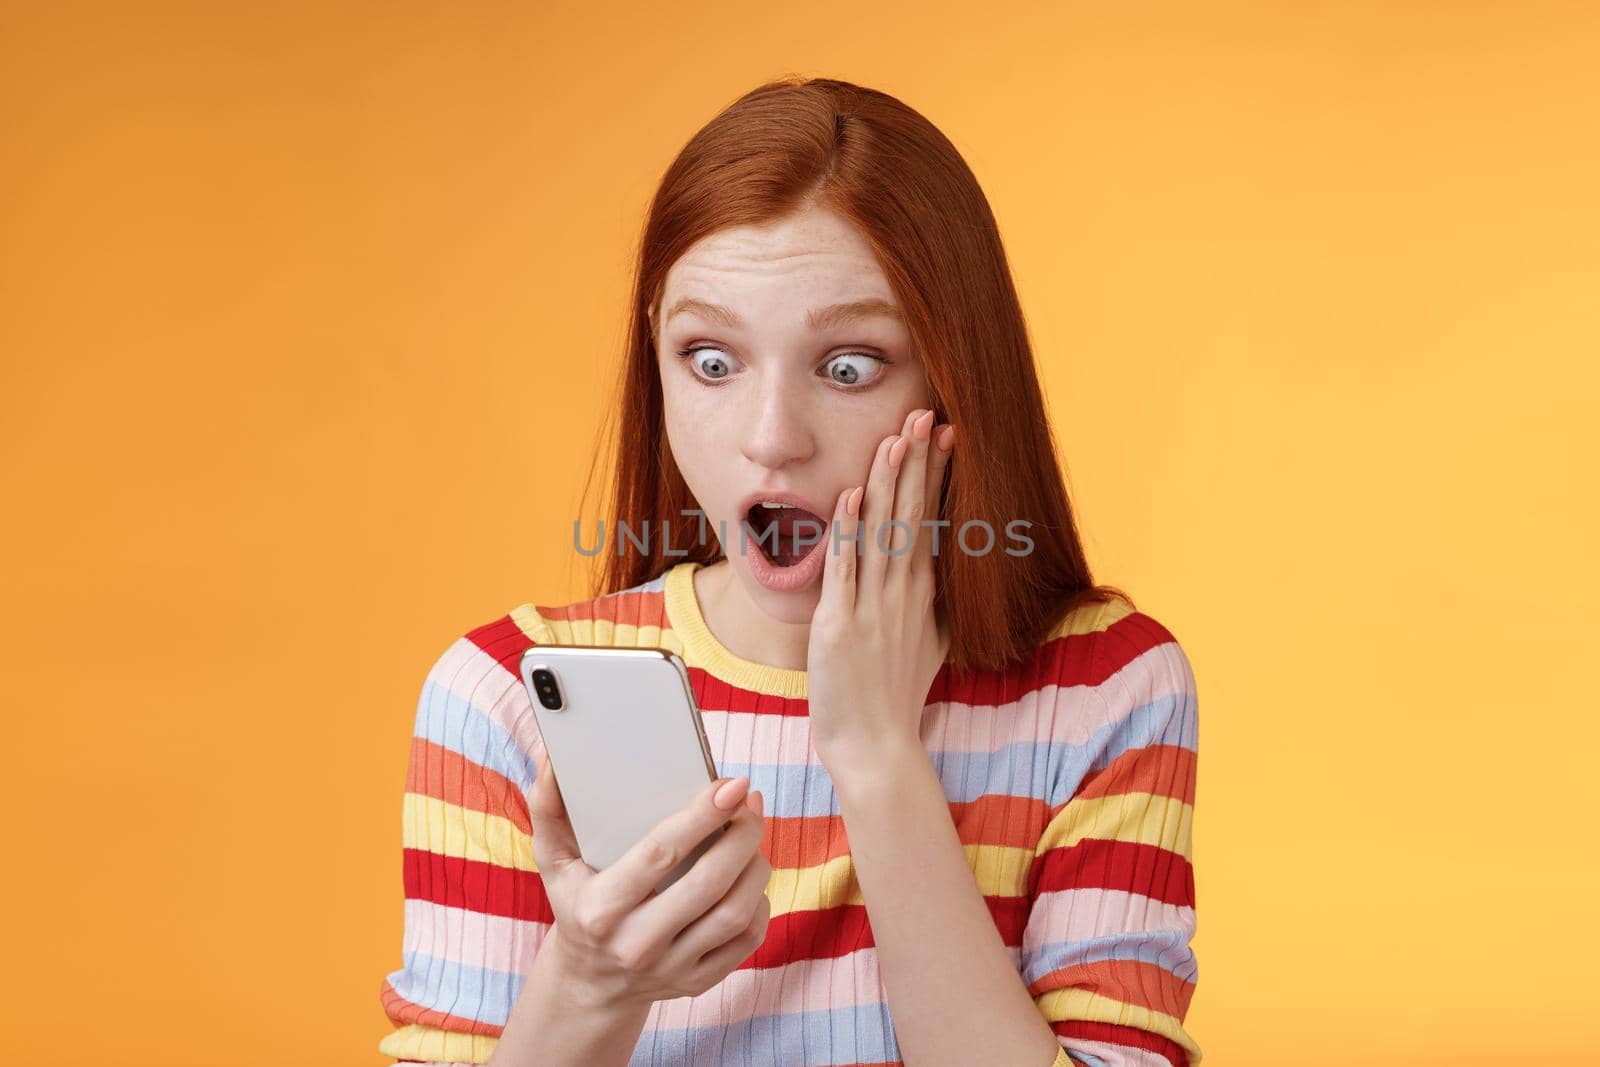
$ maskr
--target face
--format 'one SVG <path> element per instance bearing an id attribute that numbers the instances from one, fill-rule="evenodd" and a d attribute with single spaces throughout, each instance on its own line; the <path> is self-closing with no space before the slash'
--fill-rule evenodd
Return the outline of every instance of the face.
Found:
<path id="1" fill-rule="evenodd" d="M 821 591 L 820 567 L 775 568 L 741 532 L 747 497 L 772 490 L 795 495 L 826 524 L 842 491 L 865 483 L 879 441 L 900 429 L 909 411 L 934 405 L 924 371 L 889 285 L 864 237 L 845 218 L 825 209 L 810 208 L 765 227 L 733 227 L 708 236 L 683 255 L 668 271 L 655 329 L 668 437 L 677 464 L 705 516 L 708 537 L 724 535 L 721 548 L 749 598 L 775 619 L 789 623 L 809 621 Z M 815 570 L 816 574 L 795 588 L 793 578 Z M 838 307 L 879 301 L 850 313 Z"/>

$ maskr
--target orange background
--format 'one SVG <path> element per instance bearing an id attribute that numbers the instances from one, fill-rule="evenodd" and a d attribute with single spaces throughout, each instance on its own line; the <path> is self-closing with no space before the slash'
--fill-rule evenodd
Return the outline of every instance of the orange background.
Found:
<path id="1" fill-rule="evenodd" d="M 630 252 L 656 179 L 691 132 L 748 87 L 786 71 L 843 77 L 895 93 L 948 132 L 990 195 L 1016 272 L 1097 576 L 1127 588 L 1186 645 L 1200 683 L 1202 755 L 1195 833 L 1200 981 L 1188 1023 L 1213 1065 L 1591 1063 L 1596 1041 L 1595 654 L 1600 495 L 1593 467 L 1600 321 L 1600 7 L 1589 3 L 1083 4 L 693 6 L 385 4 L 12 4 L 0 14 L 0 370 L 6 711 L 4 932 L 7 1060 L 37 1064 L 380 1063 L 379 981 L 401 962 L 400 801 L 415 703 L 426 669 L 454 637 L 524 601 L 558 603 L 583 593 L 570 533 L 590 439 L 619 351 Z"/>

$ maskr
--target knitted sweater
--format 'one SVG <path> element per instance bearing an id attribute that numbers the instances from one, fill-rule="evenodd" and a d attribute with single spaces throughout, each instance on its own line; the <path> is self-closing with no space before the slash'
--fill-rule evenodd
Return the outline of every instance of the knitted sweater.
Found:
<path id="1" fill-rule="evenodd" d="M 832 782 L 809 742 L 805 671 L 761 665 L 735 656 L 709 631 L 693 589 L 694 562 L 684 561 L 636 588 L 559 607 L 520 606 L 454 641 L 429 672 L 418 703 L 402 807 L 404 910 L 403 964 L 382 982 L 381 1003 L 391 1025 L 378 1050 L 400 1062 L 486 1063 L 554 917 L 532 857 L 529 804 L 541 742 L 530 700 L 517 672 L 521 653 L 535 643 L 669 648 L 684 658 L 718 774 L 744 776 L 767 798 L 762 851 L 770 862 L 770 923 L 764 943 L 719 983 L 698 996 L 655 1001 L 629 1065 L 898 1065 L 902 1056 Z M 1062 1046 L 1054 1067 L 1190 1067 L 1202 1057 L 1183 1025 L 1197 977 L 1191 839 L 1197 743 L 1196 683 L 1186 655 L 1161 623 L 1119 601 L 1076 608 L 1023 663 L 954 680 L 941 666 L 928 695 L 920 731 L 978 886 L 1019 974 Z"/>

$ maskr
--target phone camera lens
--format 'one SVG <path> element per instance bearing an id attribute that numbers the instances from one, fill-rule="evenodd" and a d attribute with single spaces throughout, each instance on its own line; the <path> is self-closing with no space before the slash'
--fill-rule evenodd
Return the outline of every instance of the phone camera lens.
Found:
<path id="1" fill-rule="evenodd" d="M 547 668 L 536 668 L 530 674 L 538 697 L 542 705 L 551 710 L 558 710 L 563 706 L 561 697 L 553 673 Z"/>

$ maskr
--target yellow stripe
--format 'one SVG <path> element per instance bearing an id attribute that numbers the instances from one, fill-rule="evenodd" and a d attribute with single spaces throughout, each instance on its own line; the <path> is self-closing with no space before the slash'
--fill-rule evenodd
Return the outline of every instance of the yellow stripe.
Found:
<path id="1" fill-rule="evenodd" d="M 1038 855 L 1051 848 L 1070 846 L 1085 838 L 1107 839 L 1162 847 L 1190 858 L 1193 806 L 1178 798 L 1137 792 L 1070 801 L 1048 824 L 1037 847 Z"/>
<path id="2" fill-rule="evenodd" d="M 695 590 L 693 578 L 701 565 L 693 561 L 686 561 L 667 570 L 663 588 L 664 607 L 669 619 L 681 629 L 677 634 L 684 644 L 683 658 L 688 665 L 702 668 L 734 685 L 759 693 L 789 699 L 807 699 L 807 672 L 803 669 L 777 667 L 738 657 L 712 634 L 703 616 Z"/>
<path id="3" fill-rule="evenodd" d="M 523 604 L 513 609 L 509 614 L 514 623 L 531 639 L 539 644 L 547 644 L 556 643 L 550 637 L 547 623 L 532 604 Z"/>
<path id="4" fill-rule="evenodd" d="M 1075 987 L 1066 987 L 1041 994 L 1034 999 L 1048 1022 L 1081 1021 L 1100 1022 L 1131 1027 L 1155 1033 L 1180 1045 L 1189 1053 L 1191 1067 L 1198 1067 L 1202 1054 L 1198 1045 L 1184 1030 L 1177 1017 L 1139 1005 L 1126 1003 L 1089 990 Z"/>
<path id="5" fill-rule="evenodd" d="M 985 895 L 1000 896 L 1022 896 L 1026 894 L 1030 869 L 1034 858 L 1032 850 L 1026 848 L 985 844 L 962 845 L 968 864 L 973 870 L 978 887 Z"/>
<path id="6" fill-rule="evenodd" d="M 458 1063 L 487 1064 L 498 1042 L 498 1038 L 474 1034 L 467 1034 L 411 1024 L 400 1027 L 384 1037 L 379 1043 L 378 1050 L 381 1054 L 400 1060 L 411 1060 Z"/>
<path id="7" fill-rule="evenodd" d="M 505 817 L 473 810 L 433 797 L 408 792 L 403 795 L 403 846 L 441 855 L 489 863 L 518 870 L 537 872 L 530 836 Z M 865 904 L 848 854 L 807 868 L 776 868 L 769 877 L 768 889 L 776 914 L 798 910 L 814 910 L 846 904 Z M 993 896 L 1019 896 L 1025 893 L 1033 852 L 1025 848 L 977 844 L 962 847 L 981 893 Z"/>
<path id="8" fill-rule="evenodd" d="M 1119 598 L 1106 603 L 1090 602 L 1079 606 L 1058 622 L 1049 634 L 1047 639 L 1088 634 L 1107 629 L 1120 620 L 1133 613 L 1135 609 Z"/>
<path id="9" fill-rule="evenodd" d="M 534 614 L 533 618 L 538 619 L 541 629 L 534 631 L 529 630 L 531 608 L 518 608 L 512 614 L 522 628 L 537 642 L 556 645 L 593 645 L 624 648 L 644 647 L 651 648 L 667 648 L 682 655 L 683 645 L 673 630 L 656 625 L 641 626 L 630 623 L 616 623 L 607 619 L 543 619 Z"/>
<path id="10" fill-rule="evenodd" d="M 767 894 L 772 903 L 772 916 L 798 911 L 817 910 L 845 905 L 864 905 L 864 897 L 857 882 L 851 856 L 840 856 L 819 865 L 802 868 L 775 868 L 769 876 Z M 980 891 L 988 896 L 1020 896 L 1025 895 L 1029 868 L 1034 854 L 1028 849 L 989 845 L 965 845 L 963 850 Z"/>
<path id="11" fill-rule="evenodd" d="M 531 838 L 505 817 L 470 809 L 432 797 L 406 792 L 403 798 L 403 847 L 429 851 L 440 855 L 490 863 L 522 871 L 537 871 L 532 852 Z"/>

